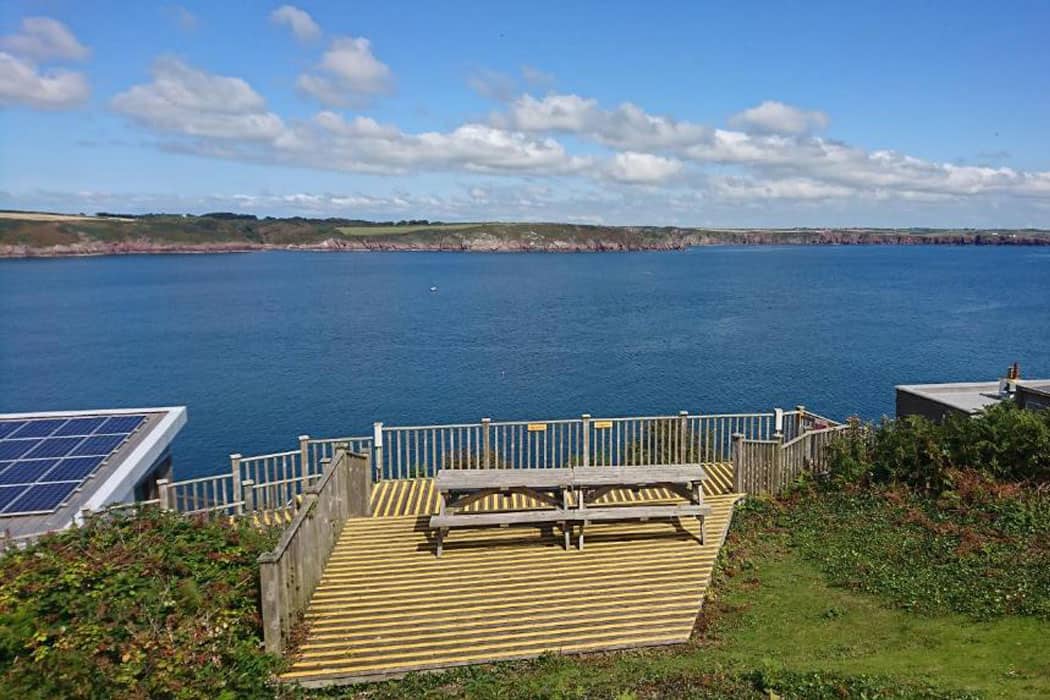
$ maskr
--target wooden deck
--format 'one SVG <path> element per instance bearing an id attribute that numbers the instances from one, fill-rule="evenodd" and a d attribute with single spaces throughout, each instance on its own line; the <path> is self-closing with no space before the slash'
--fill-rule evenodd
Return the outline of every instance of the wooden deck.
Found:
<path id="1" fill-rule="evenodd" d="M 348 520 L 306 614 L 309 632 L 284 680 L 313 685 L 390 677 L 411 671 L 536 656 L 546 651 L 569 653 L 685 642 L 690 635 L 738 494 L 726 493 L 732 474 L 721 465 L 706 465 L 718 486 L 705 492 L 714 512 L 708 520 L 706 545 L 699 544 L 697 521 L 686 518 L 680 525 L 664 522 L 591 524 L 585 551 L 563 550 L 560 537 L 548 528 L 517 527 L 455 532 L 446 541 L 444 557 L 436 559 L 427 531 L 427 514 L 436 511 L 436 494 L 430 479 L 382 482 L 373 489 L 374 517 Z M 610 500 L 677 501 L 655 490 L 610 494 Z M 492 498 L 480 508 L 527 506 L 516 496 Z"/>

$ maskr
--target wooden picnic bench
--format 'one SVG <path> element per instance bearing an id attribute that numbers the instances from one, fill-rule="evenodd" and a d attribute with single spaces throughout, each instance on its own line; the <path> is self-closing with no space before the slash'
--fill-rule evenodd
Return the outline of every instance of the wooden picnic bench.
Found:
<path id="1" fill-rule="evenodd" d="M 440 470 L 434 480 L 440 496 L 439 514 L 431 517 L 430 528 L 436 531 L 436 555 L 441 556 L 445 537 L 450 529 L 496 525 L 504 527 L 517 524 L 557 523 L 561 526 L 568 550 L 573 524 L 580 523 L 578 546 L 582 551 L 584 544 L 584 529 L 589 522 L 621 520 L 643 520 L 665 518 L 698 517 L 701 527 L 701 543 L 704 537 L 704 517 L 710 514 L 710 507 L 703 504 L 702 482 L 707 477 L 700 464 L 685 465 L 646 465 L 623 467 L 587 467 L 540 469 Z M 686 500 L 688 505 L 628 504 L 596 507 L 595 502 L 614 489 L 628 488 L 634 490 L 653 487 L 669 489 Z M 539 509 L 477 513 L 463 513 L 462 508 L 494 494 L 510 495 L 515 493 L 534 499 L 548 507 Z M 570 502 L 570 493 L 575 493 L 575 503 Z"/>

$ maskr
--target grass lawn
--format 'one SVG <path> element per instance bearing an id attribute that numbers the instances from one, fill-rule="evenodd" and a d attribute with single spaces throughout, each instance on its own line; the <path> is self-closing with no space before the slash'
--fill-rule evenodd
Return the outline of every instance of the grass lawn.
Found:
<path id="1" fill-rule="evenodd" d="M 1050 622 L 1030 617 L 1004 617 L 978 622 L 959 615 L 926 616 L 888 607 L 875 597 L 829 586 L 816 566 L 804 560 L 786 544 L 786 535 L 754 543 L 752 551 L 740 562 L 740 572 L 722 587 L 723 595 L 710 608 L 714 615 L 708 661 L 754 668 L 779 668 L 798 671 L 823 670 L 844 674 L 869 674 L 930 683 L 940 687 L 973 689 L 991 697 L 1050 697 L 1050 657 L 1044 643 L 1050 635 Z M 702 649 L 695 655 L 698 661 L 705 656 Z"/>

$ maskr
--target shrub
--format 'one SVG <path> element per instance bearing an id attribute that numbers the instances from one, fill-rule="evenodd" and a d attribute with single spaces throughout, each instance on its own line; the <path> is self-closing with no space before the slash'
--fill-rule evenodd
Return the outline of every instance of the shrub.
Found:
<path id="1" fill-rule="evenodd" d="M 193 519 L 173 513 L 151 509 L 46 537 L 25 550 L 9 552 L 0 561 L 0 695 L 7 697 L 39 697 L 220 698 L 273 696 L 266 682 L 279 661 L 261 652 L 256 556 L 272 546 L 272 536 L 243 523 Z"/>
<path id="2" fill-rule="evenodd" d="M 962 471 L 973 471 L 998 480 L 1013 481 L 1050 482 L 1050 411 L 1024 411 L 1009 403 L 1001 403 L 974 417 L 959 415 L 950 416 L 941 423 L 935 423 L 921 417 L 911 416 L 845 431 L 829 448 L 829 465 L 832 476 L 838 482 L 878 484 L 902 483 L 928 493 L 939 493 L 952 489 L 954 476 Z"/>

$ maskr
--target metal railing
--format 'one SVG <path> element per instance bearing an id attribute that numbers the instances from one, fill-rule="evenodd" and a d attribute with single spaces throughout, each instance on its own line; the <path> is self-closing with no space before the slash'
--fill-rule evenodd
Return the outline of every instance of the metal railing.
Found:
<path id="1" fill-rule="evenodd" d="M 749 441 L 777 440 L 789 442 L 807 431 L 838 424 L 798 406 L 793 410 L 749 413 L 693 414 L 683 411 L 673 415 L 599 418 L 584 413 L 579 418 L 511 421 L 493 421 L 486 417 L 477 422 L 437 425 L 389 426 L 376 422 L 371 437 L 319 438 L 301 435 L 296 449 L 251 456 L 231 454 L 230 471 L 226 474 L 161 484 L 161 504 L 189 513 L 237 513 L 292 508 L 305 489 L 321 475 L 324 461 L 333 457 L 338 446 L 345 444 L 350 452 L 367 454 L 372 458 L 373 480 L 429 477 L 444 469 L 520 468 L 527 469 L 566 467 L 580 465 L 606 466 L 730 461 L 733 457 L 733 436 L 739 434 Z"/>
<path id="2" fill-rule="evenodd" d="M 494 422 L 487 418 L 475 423 L 420 426 L 385 426 L 377 422 L 373 439 L 376 479 L 400 479 L 432 476 L 442 469 L 524 468 L 554 468 L 581 465 L 603 466 L 680 463 L 686 461 L 717 461 L 731 459 L 733 433 L 742 433 L 753 439 L 769 438 L 776 430 L 777 412 L 695 415 L 683 411 L 676 415 L 637 417 L 597 418 L 585 413 L 581 418 Z"/>

